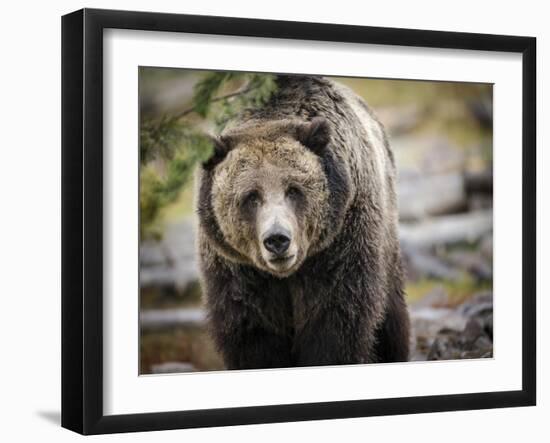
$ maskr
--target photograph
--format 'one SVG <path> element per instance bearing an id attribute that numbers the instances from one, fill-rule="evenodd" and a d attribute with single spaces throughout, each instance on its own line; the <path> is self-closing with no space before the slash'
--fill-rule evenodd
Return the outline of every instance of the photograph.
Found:
<path id="1" fill-rule="evenodd" d="M 426 413 L 445 412 L 459 418 L 461 412 L 537 406 L 537 274 L 537 155 L 536 38 L 524 30 L 515 35 L 463 26 L 432 30 L 431 24 L 388 28 L 383 21 L 353 25 L 306 16 L 291 20 L 254 17 L 231 10 L 225 16 L 86 8 L 62 15 L 61 32 L 61 268 L 61 426 L 84 435 L 349 419 L 368 417 L 374 424 L 383 417 L 414 414 L 414 424 Z M 434 424 L 426 422 L 412 432 L 419 435 Z"/>
<path id="2" fill-rule="evenodd" d="M 360 78 L 297 73 L 272 73 L 185 69 L 166 66 L 138 66 L 139 129 L 139 235 L 139 313 L 139 375 L 155 375 L 212 371 L 421 362 L 493 358 L 493 83 L 439 81 L 434 79 Z"/>

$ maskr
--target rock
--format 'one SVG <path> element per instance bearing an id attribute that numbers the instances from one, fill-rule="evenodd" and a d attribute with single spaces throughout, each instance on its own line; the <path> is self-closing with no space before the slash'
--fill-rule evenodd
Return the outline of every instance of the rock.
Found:
<path id="1" fill-rule="evenodd" d="M 427 360 L 442 360 L 472 358 L 480 358 L 483 356 L 492 356 L 492 350 L 493 346 L 492 341 L 484 332 L 484 331 L 476 321 L 472 320 L 467 325 L 463 332 L 450 329 L 444 329 L 439 332 L 432 345 L 427 356 Z"/>
<path id="2" fill-rule="evenodd" d="M 195 247 L 196 239 L 196 234 L 193 220 L 189 218 L 167 226 L 162 241 L 144 241 L 140 246 L 140 288 L 147 288 L 151 287 L 182 292 L 191 284 L 199 279 L 199 274 Z"/>
<path id="3" fill-rule="evenodd" d="M 464 170 L 465 158 L 462 150 L 461 150 L 447 139 L 435 139 L 435 141 L 424 154 L 421 165 L 422 171 L 426 174 L 437 174 L 460 171 Z"/>
<path id="4" fill-rule="evenodd" d="M 427 216 L 441 215 L 472 210 L 491 209 L 493 202 L 492 188 L 493 184 L 492 171 L 473 172 L 469 171 L 463 172 L 462 167 L 448 165 L 450 166 L 439 169 L 431 166 L 425 170 L 404 168 L 399 171 L 397 187 L 398 193 L 399 216 L 402 221 L 420 220 Z M 433 159 L 433 155 L 427 156 L 436 162 L 437 158 Z"/>
<path id="5" fill-rule="evenodd" d="M 453 172 L 459 172 L 464 169 L 465 161 L 464 151 L 457 146 L 447 137 L 440 135 L 423 134 L 402 136 L 396 136 L 392 134 L 391 140 L 399 172 L 408 169 L 418 169 L 421 174 L 443 174 Z"/>
<path id="6" fill-rule="evenodd" d="M 493 295 L 491 291 L 484 291 L 475 294 L 469 299 L 460 305 L 459 308 L 465 316 L 470 317 L 478 316 L 481 313 L 489 311 L 492 313 L 493 305 Z"/>
<path id="7" fill-rule="evenodd" d="M 444 290 L 427 295 L 427 300 L 412 305 L 410 309 L 411 323 L 414 339 L 412 343 L 411 354 L 411 360 L 439 360 L 492 357 L 493 347 L 493 339 L 492 320 L 493 316 L 492 297 L 491 292 L 484 292 L 474 295 L 471 299 L 456 307 L 443 307 L 446 299 Z"/>
<path id="8" fill-rule="evenodd" d="M 487 291 L 488 292 L 482 292 L 475 295 L 469 300 L 460 306 L 462 314 L 469 319 L 477 321 L 491 340 L 493 339 L 493 298 L 491 292 Z"/>
<path id="9" fill-rule="evenodd" d="M 493 343 L 487 336 L 481 335 L 473 342 L 472 349 L 473 347 L 472 351 L 478 350 L 481 354 L 490 353 L 492 353 Z"/>
<path id="10" fill-rule="evenodd" d="M 399 216 L 401 220 L 419 220 L 431 215 L 439 215 L 457 212 L 466 209 L 468 205 L 463 175 L 458 172 L 454 172 L 442 174 L 433 174 L 415 173 L 411 171 L 409 172 L 400 173 L 398 183 L 398 198 Z"/>
<path id="11" fill-rule="evenodd" d="M 451 334 L 444 334 L 446 335 L 440 334 L 434 341 L 429 351 L 427 356 L 427 360 L 439 360 L 456 359 L 460 358 L 460 353 L 456 349 L 456 339 L 455 335 Z"/>
<path id="12" fill-rule="evenodd" d="M 412 328 L 416 336 L 422 336 L 433 339 L 443 328 L 450 328 L 458 330 L 462 330 L 466 326 L 467 320 L 466 318 L 454 309 L 448 308 L 434 308 L 430 307 L 418 308 L 413 307 L 410 309 Z"/>
<path id="13" fill-rule="evenodd" d="M 466 325 L 466 326 L 462 332 L 461 338 L 464 343 L 473 343 L 484 334 L 484 330 L 481 323 L 475 319 L 470 319 Z"/>
<path id="14" fill-rule="evenodd" d="M 163 250 L 162 244 L 156 241 L 150 240 L 146 240 L 141 243 L 140 246 L 139 256 L 140 266 L 143 267 L 162 266 L 168 263 L 169 259 L 167 255 L 167 251 Z"/>
<path id="15" fill-rule="evenodd" d="M 493 276 L 492 267 L 480 253 L 460 250 L 456 250 L 448 253 L 446 256 L 447 261 L 452 265 L 457 267 L 471 274 L 479 280 L 492 280 Z"/>
<path id="16" fill-rule="evenodd" d="M 402 254 L 404 260 L 404 264 L 407 270 L 407 275 L 409 279 L 416 280 L 422 278 L 432 278 L 444 280 L 458 280 L 462 278 L 461 273 L 448 265 L 443 261 L 434 255 L 417 248 L 412 248 L 403 243 Z"/>

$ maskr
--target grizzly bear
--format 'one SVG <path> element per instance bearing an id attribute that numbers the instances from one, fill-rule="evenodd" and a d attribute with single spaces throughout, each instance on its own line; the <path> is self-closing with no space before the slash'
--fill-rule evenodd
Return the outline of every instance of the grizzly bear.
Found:
<path id="1" fill-rule="evenodd" d="M 229 123 L 215 142 L 214 155 L 199 169 L 197 211 L 199 218 L 199 252 L 202 283 L 212 335 L 228 369 L 267 368 L 407 361 L 409 349 L 409 319 L 403 291 L 403 276 L 398 238 L 394 159 L 383 127 L 363 100 L 346 87 L 323 77 L 305 76 L 277 76 L 278 89 L 264 107 L 247 111 Z"/>

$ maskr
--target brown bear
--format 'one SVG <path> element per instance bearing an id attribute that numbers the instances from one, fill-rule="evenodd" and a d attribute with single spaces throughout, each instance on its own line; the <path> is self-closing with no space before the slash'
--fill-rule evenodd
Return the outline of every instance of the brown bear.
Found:
<path id="1" fill-rule="evenodd" d="M 394 159 L 383 128 L 364 101 L 349 89 L 326 78 L 309 76 L 277 76 L 278 90 L 262 109 L 247 111 L 230 123 L 216 141 L 214 154 L 200 169 L 198 197 L 200 271 L 212 335 L 228 369 L 266 368 L 407 361 L 409 349 L 409 318 L 403 292 L 403 277 L 398 238 Z"/>

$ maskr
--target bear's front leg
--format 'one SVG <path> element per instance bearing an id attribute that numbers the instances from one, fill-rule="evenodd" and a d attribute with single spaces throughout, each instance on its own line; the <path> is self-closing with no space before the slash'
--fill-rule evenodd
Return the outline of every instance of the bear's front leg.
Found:
<path id="1" fill-rule="evenodd" d="M 292 329 L 291 305 L 284 286 L 271 278 L 254 274 L 250 268 L 236 267 L 232 270 L 224 264 L 218 262 L 218 266 L 205 267 L 204 272 L 205 277 L 204 286 L 208 311 L 210 331 L 218 350 L 222 356 L 227 369 L 253 369 L 291 367 Z"/>
<path id="2" fill-rule="evenodd" d="M 361 312 L 352 312 L 338 304 L 329 303 L 316 310 L 296 333 L 293 352 L 297 366 L 312 366 L 368 363 L 376 360 L 373 354 L 374 342 L 374 327 L 369 322 L 366 315 Z"/>
<path id="3" fill-rule="evenodd" d="M 335 365 L 372 363 L 378 361 L 376 353 L 377 330 L 384 319 L 385 304 L 385 291 L 381 280 L 372 279 L 369 275 L 380 275 L 377 262 L 370 262 L 362 258 L 360 254 L 354 254 L 349 251 L 345 254 L 336 252 L 336 257 L 345 257 L 345 260 L 331 263 L 331 251 L 327 251 L 308 263 L 301 274 L 295 281 L 293 289 L 295 331 L 293 354 L 297 366 Z"/>
<path id="4" fill-rule="evenodd" d="M 291 337 L 285 334 L 267 327 L 260 316 L 241 302 L 233 301 L 210 310 L 210 325 L 216 345 L 222 356 L 227 369 L 255 369 L 292 367 L 291 354 Z"/>

